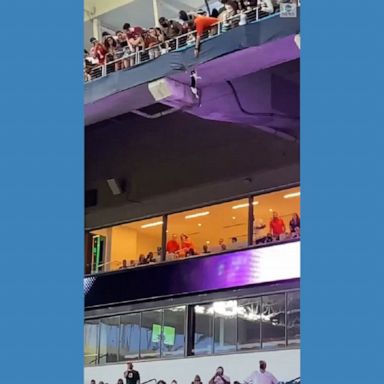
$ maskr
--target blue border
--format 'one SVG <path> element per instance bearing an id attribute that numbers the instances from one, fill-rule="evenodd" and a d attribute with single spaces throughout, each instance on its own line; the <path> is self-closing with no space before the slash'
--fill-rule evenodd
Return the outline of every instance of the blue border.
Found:
<path id="1" fill-rule="evenodd" d="M 3 55 L 0 64 L 1 68 L 0 161 L 0 232 L 2 236 L 1 257 L 0 298 L 1 309 L 0 382 L 5 383 L 16 381 L 32 383 L 81 383 L 83 375 L 82 345 L 83 291 L 82 284 L 83 262 L 83 162 L 83 80 L 82 67 L 83 3 L 74 1 L 58 2 L 44 0 L 36 2 L 1 2 Z"/>
<path id="2" fill-rule="evenodd" d="M 384 130 L 383 117 L 384 100 L 383 93 L 383 61 L 378 54 L 382 47 L 382 12 L 373 3 L 364 11 L 358 1 L 336 1 L 325 3 L 304 0 L 302 10 L 302 115 L 301 133 L 302 207 L 302 378 L 304 383 L 316 384 L 335 383 L 383 383 L 383 374 L 381 369 L 383 330 L 382 322 L 383 300 L 381 296 L 384 266 L 383 236 L 383 157 Z"/>

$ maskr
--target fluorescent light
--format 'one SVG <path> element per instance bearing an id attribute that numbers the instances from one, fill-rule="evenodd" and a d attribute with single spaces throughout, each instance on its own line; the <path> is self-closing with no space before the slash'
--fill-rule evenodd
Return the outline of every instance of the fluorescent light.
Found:
<path id="1" fill-rule="evenodd" d="M 204 211 L 206 212 L 202 212 L 198 213 L 185 216 L 185 219 L 189 219 L 205 216 L 209 215 L 210 212 L 208 211 Z"/>
<path id="2" fill-rule="evenodd" d="M 143 225 L 141 225 L 141 227 L 142 229 L 158 226 L 163 224 L 163 221 L 159 221 L 157 222 L 150 223 Z"/>
<path id="3" fill-rule="evenodd" d="M 198 223 L 198 226 L 201 227 L 203 225 L 200 223 Z"/>
<path id="4" fill-rule="evenodd" d="M 232 205 L 232 209 L 239 209 L 244 208 L 249 206 L 249 203 L 242 203 L 244 204 L 240 204 L 233 206 Z M 257 205 L 260 203 L 257 201 L 255 201 L 251 204 L 253 205 Z"/>
<path id="5" fill-rule="evenodd" d="M 288 198 L 292 198 L 300 196 L 300 191 L 298 192 L 296 192 L 284 195 L 283 198 L 288 199 Z"/>

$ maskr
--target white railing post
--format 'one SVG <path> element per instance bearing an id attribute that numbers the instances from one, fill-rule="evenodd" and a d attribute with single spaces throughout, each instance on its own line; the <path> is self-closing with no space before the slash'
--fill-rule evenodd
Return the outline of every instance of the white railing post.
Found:
<path id="1" fill-rule="evenodd" d="M 103 64 L 101 68 L 102 68 L 102 76 L 100 77 L 105 77 L 107 74 L 107 64 Z"/>

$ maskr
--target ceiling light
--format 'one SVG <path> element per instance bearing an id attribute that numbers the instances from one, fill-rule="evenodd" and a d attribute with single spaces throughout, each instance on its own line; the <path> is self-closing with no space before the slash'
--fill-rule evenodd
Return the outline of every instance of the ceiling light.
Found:
<path id="1" fill-rule="evenodd" d="M 234 216 L 231 218 L 234 220 L 236 220 L 236 217 Z"/>
<path id="2" fill-rule="evenodd" d="M 198 226 L 201 227 L 203 225 L 200 223 L 198 223 Z"/>
<path id="3" fill-rule="evenodd" d="M 288 199 L 288 198 L 292 198 L 300 196 L 300 191 L 298 192 L 296 192 L 284 195 L 283 198 Z"/>
<path id="4" fill-rule="evenodd" d="M 272 210 L 270 207 L 269 212 L 273 212 L 273 208 Z"/>
<path id="5" fill-rule="evenodd" d="M 204 211 L 206 212 L 202 212 L 198 213 L 185 216 L 185 219 L 189 219 L 205 216 L 209 215 L 210 212 L 208 211 Z"/>
<path id="6" fill-rule="evenodd" d="M 143 225 L 141 225 L 141 227 L 142 229 L 158 226 L 163 224 L 163 221 L 159 221 L 157 222 L 150 223 Z"/>
<path id="7" fill-rule="evenodd" d="M 233 206 L 232 205 L 232 209 L 237 209 L 244 208 L 249 206 L 249 203 L 242 203 L 244 204 L 240 204 Z M 251 204 L 253 205 L 257 205 L 260 203 L 257 201 L 255 201 Z"/>

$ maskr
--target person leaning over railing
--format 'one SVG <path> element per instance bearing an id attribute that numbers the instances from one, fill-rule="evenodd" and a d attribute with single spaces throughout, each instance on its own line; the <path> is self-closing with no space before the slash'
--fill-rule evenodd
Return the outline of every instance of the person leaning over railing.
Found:
<path id="1" fill-rule="evenodd" d="M 219 22 L 220 19 L 207 16 L 196 14 L 191 15 L 190 19 L 185 20 L 185 11 L 180 11 L 179 15 L 182 20 L 188 23 L 191 28 L 193 27 L 196 31 L 195 50 L 195 57 L 198 57 L 200 52 L 201 46 L 201 39 L 204 33 L 210 30 L 213 26 Z"/>

